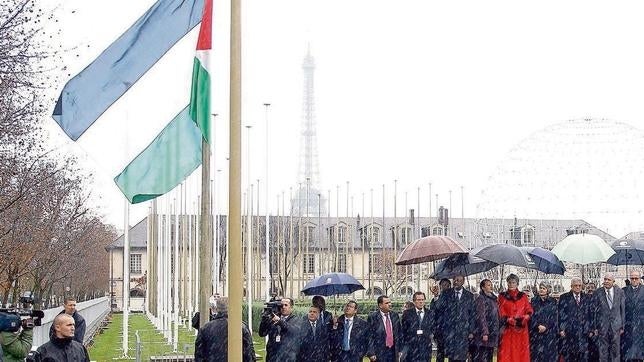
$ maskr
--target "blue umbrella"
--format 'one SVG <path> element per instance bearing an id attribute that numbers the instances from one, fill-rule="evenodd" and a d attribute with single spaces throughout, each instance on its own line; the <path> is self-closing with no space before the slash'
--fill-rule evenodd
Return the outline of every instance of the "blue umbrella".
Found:
<path id="1" fill-rule="evenodd" d="M 301 291 L 304 295 L 317 295 L 328 296 L 342 294 L 350 294 L 356 291 L 365 289 L 363 285 L 352 276 L 346 273 L 328 273 L 317 277 L 307 283 Z"/>
<path id="2" fill-rule="evenodd" d="M 565 267 L 558 257 L 550 251 L 546 249 L 538 247 L 521 247 L 521 249 L 525 250 L 532 258 L 536 266 L 530 268 L 549 274 L 555 274 L 564 275 Z"/>
<path id="3" fill-rule="evenodd" d="M 435 272 L 429 277 L 436 280 L 444 278 L 453 278 L 459 275 L 467 276 L 485 272 L 499 265 L 496 263 L 479 258 L 473 255 L 478 250 L 476 249 L 468 253 L 462 253 L 454 254 L 450 256 L 436 265 Z"/>
<path id="4" fill-rule="evenodd" d="M 644 240 L 617 240 L 610 245 L 616 253 L 607 260 L 607 263 L 614 265 L 644 265 Z"/>

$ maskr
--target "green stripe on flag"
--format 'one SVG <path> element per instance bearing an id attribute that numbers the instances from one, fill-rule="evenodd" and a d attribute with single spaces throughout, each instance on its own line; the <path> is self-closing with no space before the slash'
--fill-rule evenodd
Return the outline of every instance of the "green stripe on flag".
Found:
<path id="1" fill-rule="evenodd" d="M 194 121 L 201 130 L 204 139 L 210 144 L 210 76 L 208 72 L 203 66 L 198 58 L 195 57 L 193 65 L 193 73 L 190 106 L 190 115 Z"/>
<path id="2" fill-rule="evenodd" d="M 186 107 L 167 125 L 148 147 L 139 154 L 114 180 L 128 200 L 132 203 L 139 203 L 152 199 L 168 192 L 181 182 L 201 164 L 201 143 L 202 134 L 190 115 L 188 106 Z"/>

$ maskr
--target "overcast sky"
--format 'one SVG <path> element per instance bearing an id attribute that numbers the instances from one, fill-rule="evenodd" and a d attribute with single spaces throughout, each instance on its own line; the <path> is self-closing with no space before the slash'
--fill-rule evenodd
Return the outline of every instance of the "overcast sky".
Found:
<path id="1" fill-rule="evenodd" d="M 275 209 L 276 195 L 296 182 L 302 107 L 302 61 L 309 45 L 316 62 L 315 99 L 322 190 L 332 190 L 332 215 L 335 211 L 336 184 L 341 186 L 340 215 L 345 213 L 346 181 L 350 181 L 350 192 L 354 197 L 354 213 L 362 212 L 362 192 L 366 192 L 366 209 L 369 216 L 369 190 L 373 188 L 377 200 L 375 208 L 380 214 L 382 184 L 386 184 L 388 204 L 393 202 L 393 179 L 398 179 L 399 203 L 398 216 L 404 212 L 404 192 L 408 192 L 408 208 L 416 208 L 417 188 L 421 187 L 421 216 L 428 213 L 428 182 L 445 207 L 448 203 L 448 190 L 453 190 L 453 215 L 461 216 L 460 186 L 465 188 L 465 217 L 475 217 L 476 207 L 487 181 L 515 144 L 547 126 L 567 120 L 589 117 L 613 119 L 644 129 L 644 68 L 642 6 L 640 2 L 558 1 L 523 2 L 511 1 L 373 1 L 243 0 L 243 125 L 251 124 L 251 180 L 264 179 L 265 102 L 271 103 L 269 114 L 271 142 L 271 209 Z M 76 48 L 65 56 L 66 74 L 75 75 L 135 21 L 155 1 L 151 0 L 46 0 L 58 8 L 63 46 Z M 175 48 L 119 102 L 103 116 L 116 122 L 144 125 L 144 118 L 168 119 L 188 102 L 190 72 L 196 38 L 194 32 Z M 215 61 L 213 112 L 219 114 L 215 128 L 215 169 L 224 167 L 228 149 L 228 3 L 215 1 L 214 53 Z M 122 204 L 105 165 L 110 162 L 107 155 L 91 157 L 85 166 L 98 172 L 95 184 L 109 222 L 121 223 Z M 91 145 L 80 148 L 63 138 L 51 120 L 52 143 L 91 154 Z M 96 138 L 114 141 L 116 153 L 126 142 L 136 142 L 136 131 L 126 135 L 100 135 Z M 133 209 L 134 219 L 144 216 L 146 205 Z"/>

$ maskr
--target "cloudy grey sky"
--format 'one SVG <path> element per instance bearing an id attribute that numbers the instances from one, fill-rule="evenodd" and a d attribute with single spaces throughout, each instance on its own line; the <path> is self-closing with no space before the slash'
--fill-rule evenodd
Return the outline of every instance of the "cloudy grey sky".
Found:
<path id="1" fill-rule="evenodd" d="M 393 202 L 393 179 L 398 179 L 399 198 L 407 191 L 409 208 L 416 207 L 417 187 L 421 187 L 421 215 L 427 215 L 427 184 L 432 181 L 432 193 L 438 193 L 441 204 L 448 205 L 448 190 L 453 190 L 453 214 L 461 216 L 460 187 L 465 189 L 465 215 L 474 218 L 482 190 L 512 147 L 521 140 L 550 125 L 567 120 L 589 117 L 613 119 L 644 129 L 644 54 L 641 49 L 644 33 L 640 2 L 558 1 L 523 2 L 509 1 L 433 1 L 247 0 L 243 2 L 243 124 L 253 124 L 251 136 L 251 180 L 264 179 L 264 103 L 271 103 L 269 115 L 271 142 L 271 209 L 275 209 L 275 196 L 295 183 L 302 107 L 302 61 L 309 44 L 316 61 L 316 113 L 322 190 L 333 190 L 332 210 L 335 214 L 335 185 L 341 185 L 340 214 L 345 210 L 346 181 L 350 181 L 355 213 L 361 212 L 362 193 L 375 188 L 376 210 L 380 213 L 382 183 L 386 184 L 388 204 Z M 68 73 L 76 74 L 155 1 L 151 0 L 113 0 L 108 2 L 91 0 L 48 0 L 53 5 L 58 4 L 65 47 L 78 46 L 67 58 Z M 154 109 L 156 119 L 167 119 L 186 103 L 196 34 L 191 34 L 104 117 L 117 122 L 144 119 Z M 213 112 L 220 113 L 215 128 L 215 168 L 224 168 L 228 145 L 228 3 L 215 1 L 214 47 L 216 72 Z M 122 206 L 103 157 L 92 156 L 86 165 L 99 171 L 96 186 L 109 221 L 120 223 Z M 76 151 L 80 148 L 63 139 L 52 125 L 52 141 Z M 102 135 L 98 137 L 124 145 L 123 135 Z M 143 216 L 146 206 L 134 208 L 134 218 Z M 131 131 L 126 142 L 136 142 L 136 131 Z M 404 212 L 404 199 L 399 199 L 398 216 Z M 91 143 L 81 149 L 91 154 Z"/>

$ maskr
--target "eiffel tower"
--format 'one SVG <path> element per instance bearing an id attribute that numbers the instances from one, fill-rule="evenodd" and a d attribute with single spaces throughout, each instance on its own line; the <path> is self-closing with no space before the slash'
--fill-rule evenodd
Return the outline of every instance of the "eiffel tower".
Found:
<path id="1" fill-rule="evenodd" d="M 301 131 L 300 136 L 299 167 L 297 184 L 295 188 L 296 191 L 291 201 L 292 216 L 312 217 L 323 216 L 327 214 L 326 203 L 326 198 L 320 190 L 320 183 L 318 153 L 317 142 L 317 130 L 315 116 L 314 93 L 314 81 L 315 63 L 309 47 L 302 65 L 304 85 L 303 94 Z"/>

